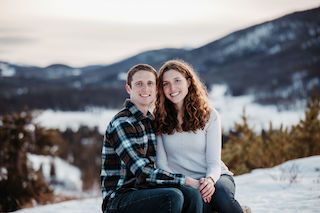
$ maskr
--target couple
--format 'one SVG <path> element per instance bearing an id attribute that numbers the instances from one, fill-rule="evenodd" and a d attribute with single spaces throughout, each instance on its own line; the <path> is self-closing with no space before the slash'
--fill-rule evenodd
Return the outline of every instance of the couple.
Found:
<path id="1" fill-rule="evenodd" d="M 158 78 L 154 68 L 145 64 L 136 65 L 129 70 L 127 76 L 126 89 L 131 98 L 126 101 L 123 109 L 110 122 L 105 133 L 102 154 L 102 167 L 101 176 L 103 203 L 102 208 L 103 212 L 123 212 L 159 213 L 179 212 L 197 213 L 217 211 L 222 212 L 242 212 L 240 205 L 234 198 L 235 186 L 232 174 L 221 160 L 221 131 L 219 115 L 214 109 L 209 107 L 206 89 L 197 76 L 190 65 L 180 60 L 172 60 L 167 62 L 161 67 Z M 152 114 L 148 111 L 154 102 L 155 97 L 154 120 Z"/>

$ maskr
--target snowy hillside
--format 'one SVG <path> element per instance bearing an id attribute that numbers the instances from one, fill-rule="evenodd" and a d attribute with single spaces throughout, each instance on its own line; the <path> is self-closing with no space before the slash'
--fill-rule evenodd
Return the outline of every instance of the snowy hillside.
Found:
<path id="1" fill-rule="evenodd" d="M 320 212 L 320 155 L 311 157 L 293 160 L 287 162 L 273 168 L 265 169 L 257 169 L 248 174 L 235 177 L 235 181 L 237 186 L 236 191 L 236 199 L 243 205 L 250 206 L 253 213 L 262 213 L 269 212 L 274 213 L 278 212 L 285 213 L 292 213 L 296 212 L 303 213 Z M 97 213 L 101 212 L 101 197 L 88 199 L 69 201 L 51 205 L 42 206 L 16 211 L 18 213 L 41 213 L 39 212 L 53 213 L 60 212 L 71 213 L 75 212 L 80 213 Z"/>

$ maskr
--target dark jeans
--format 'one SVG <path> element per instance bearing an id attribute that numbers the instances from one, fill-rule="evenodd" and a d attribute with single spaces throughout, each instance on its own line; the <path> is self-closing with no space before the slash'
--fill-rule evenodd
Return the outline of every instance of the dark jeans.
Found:
<path id="1" fill-rule="evenodd" d="M 166 213 L 203 213 L 203 204 L 201 195 L 199 191 L 190 187 L 182 186 L 177 188 L 164 188 L 144 189 L 133 191 L 126 192 L 118 194 L 115 198 L 109 200 L 107 204 L 107 208 L 104 213 Z"/>
<path id="2" fill-rule="evenodd" d="M 210 203 L 204 203 L 204 213 L 210 213 L 214 210 L 220 213 L 243 213 L 243 211 L 239 203 L 235 200 L 234 196 L 235 192 L 235 185 L 233 177 L 229 175 L 221 175 L 221 176 L 215 185 L 215 191 L 212 197 L 212 199 Z"/>

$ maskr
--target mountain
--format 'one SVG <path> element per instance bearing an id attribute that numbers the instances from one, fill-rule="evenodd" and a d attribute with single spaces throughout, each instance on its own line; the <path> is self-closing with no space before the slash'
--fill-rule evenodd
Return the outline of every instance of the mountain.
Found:
<path id="1" fill-rule="evenodd" d="M 147 63 L 158 69 L 166 60 L 178 58 L 185 60 L 193 66 L 207 86 L 214 84 L 227 84 L 229 94 L 236 95 L 253 94 L 259 103 L 284 105 L 289 106 L 298 100 L 305 99 L 315 85 L 319 90 L 320 74 L 320 8 L 313 9 L 294 13 L 232 33 L 196 49 L 164 49 L 147 51 L 110 65 L 98 65 L 76 68 L 61 64 L 57 64 L 46 67 L 26 66 L 10 64 L 5 62 L 0 62 L 0 101 L 7 104 L 0 104 L 0 112 L 4 112 L 19 105 L 25 104 L 37 108 L 78 109 L 90 105 L 113 107 L 119 107 L 126 96 L 123 88 L 124 84 L 123 77 L 130 67 L 139 63 Z"/>

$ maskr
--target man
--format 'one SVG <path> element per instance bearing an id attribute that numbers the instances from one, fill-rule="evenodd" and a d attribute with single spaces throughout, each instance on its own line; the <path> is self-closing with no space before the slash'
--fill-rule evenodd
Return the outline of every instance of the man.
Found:
<path id="1" fill-rule="evenodd" d="M 140 64 L 133 67 L 128 71 L 127 78 L 126 89 L 130 96 L 130 100 L 126 100 L 124 107 L 111 121 L 108 126 L 105 134 L 102 155 L 102 166 L 101 177 L 103 201 L 102 208 L 103 212 L 129 212 L 150 213 L 183 212 L 202 213 L 202 199 L 201 194 L 196 190 L 199 186 L 199 181 L 193 179 L 180 174 L 174 174 L 155 168 L 156 138 L 152 126 L 152 115 L 148 110 L 155 100 L 156 92 L 156 81 L 157 75 L 155 70 L 151 66 L 144 64 Z"/>

